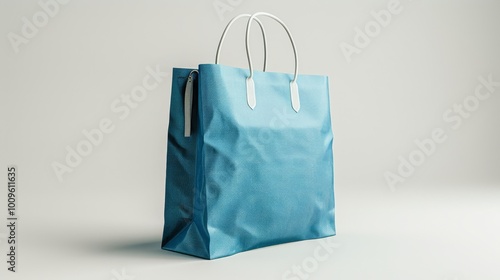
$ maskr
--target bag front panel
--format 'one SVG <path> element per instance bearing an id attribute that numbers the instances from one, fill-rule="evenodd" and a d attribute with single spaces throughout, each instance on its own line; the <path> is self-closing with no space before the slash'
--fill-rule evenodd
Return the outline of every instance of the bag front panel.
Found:
<path id="1" fill-rule="evenodd" d="M 331 128 L 327 77 L 322 76 L 302 75 L 298 79 L 301 107 L 299 112 L 293 111 L 290 101 L 289 82 L 292 76 L 284 73 L 255 72 L 254 76 L 257 105 L 253 111 L 246 103 L 246 89 L 245 80 L 248 75 L 248 70 L 219 65 L 205 64 L 200 66 L 200 102 L 202 153 L 203 185 L 205 189 L 207 208 L 207 225 L 210 238 L 210 258 L 229 255 L 242 251 L 275 244 L 334 235 L 333 162 L 332 148 L 333 140 Z"/>

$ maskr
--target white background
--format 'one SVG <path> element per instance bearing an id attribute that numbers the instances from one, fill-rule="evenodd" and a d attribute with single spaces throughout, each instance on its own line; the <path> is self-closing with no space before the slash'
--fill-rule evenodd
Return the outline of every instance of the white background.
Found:
<path id="1" fill-rule="evenodd" d="M 283 1 L 246 0 L 194 1 L 91 1 L 75 0 L 59 5 L 59 10 L 18 46 L 18 53 L 9 39 L 13 33 L 23 37 L 24 17 L 33 24 L 33 16 L 45 12 L 36 1 L 0 1 L 0 95 L 0 160 L 2 183 L 6 187 L 6 166 L 13 164 L 18 166 L 18 273 L 9 273 L 3 260 L 0 269 L 2 279 L 303 279 L 422 279 L 431 280 L 500 279 L 500 169 L 500 86 L 453 129 L 454 122 L 447 122 L 442 116 L 456 104 L 473 99 L 479 76 L 500 81 L 500 2 L 492 0 L 468 1 L 400 0 L 400 13 L 393 14 L 389 23 L 375 32 L 368 43 L 350 56 L 345 55 L 340 46 L 345 43 L 356 47 L 356 28 L 363 29 L 375 21 L 372 13 L 387 9 L 389 1 Z M 314 240 L 264 248 L 213 261 L 208 261 L 160 250 L 163 216 L 166 140 L 172 67 L 195 67 L 201 63 L 213 63 L 218 40 L 226 23 L 235 15 L 258 11 L 271 12 L 285 21 L 293 34 L 298 47 L 301 73 L 329 75 L 330 79 L 331 108 L 335 141 L 335 179 L 338 235 L 330 240 L 335 247 L 323 261 L 316 260 L 314 253 L 321 244 Z M 75 167 L 59 181 L 52 166 L 54 162 L 65 164 L 66 147 L 74 148 L 85 139 L 81 131 L 96 129 L 104 118 L 112 120 L 114 129 Z M 384 177 L 387 171 L 397 174 L 401 156 L 407 159 L 417 148 L 415 141 L 429 138 L 435 128 L 443 129 L 446 139 L 402 181 L 391 188 Z M 123 120 L 110 106 L 140 84 L 148 73 L 145 68 L 158 66 L 167 76 Z M 291 73 L 293 67 L 292 52 L 284 33 L 274 22 L 263 18 L 269 33 L 269 70 Z M 243 21 L 235 24 L 222 51 L 221 63 L 246 68 Z M 7 227 L 0 226 L 0 251 L 3 257 L 7 252 Z M 0 216 L 6 222 L 6 190 L 1 189 Z M 254 28 L 255 58 L 262 57 L 258 31 Z M 287 274 L 296 265 L 304 274 Z M 222 12 L 216 9 L 222 2 L 229 6 Z"/>

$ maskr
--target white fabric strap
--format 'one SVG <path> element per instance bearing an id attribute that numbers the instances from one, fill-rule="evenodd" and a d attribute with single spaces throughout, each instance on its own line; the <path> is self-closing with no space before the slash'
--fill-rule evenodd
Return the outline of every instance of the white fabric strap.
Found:
<path id="1" fill-rule="evenodd" d="M 240 14 L 232 19 L 227 25 L 224 30 L 220 39 L 217 49 L 215 61 L 215 64 L 219 64 L 219 59 L 222 45 L 226 36 L 228 31 L 235 21 L 236 21 L 241 18 L 246 17 L 250 17 L 253 15 L 247 14 Z M 267 63 L 267 42 L 266 33 L 262 22 L 257 18 L 252 19 L 255 20 L 259 25 L 262 33 L 264 48 L 264 64 L 263 69 L 264 73 L 266 71 Z"/>
<path id="2" fill-rule="evenodd" d="M 250 73 L 246 80 L 247 86 L 247 102 L 250 108 L 254 109 L 256 105 L 255 88 L 253 78 L 253 67 L 250 50 L 250 35 L 251 25 L 257 16 L 266 16 L 271 18 L 278 22 L 285 30 L 289 38 L 293 48 L 295 64 L 294 75 L 293 79 L 290 82 L 290 90 L 291 104 L 293 109 L 297 112 L 300 110 L 300 102 L 298 86 L 297 82 L 298 74 L 298 56 L 295 44 L 291 34 L 284 22 L 277 17 L 271 14 L 263 12 L 257 12 L 252 15 L 248 21 L 247 25 L 246 34 L 246 50 Z"/>

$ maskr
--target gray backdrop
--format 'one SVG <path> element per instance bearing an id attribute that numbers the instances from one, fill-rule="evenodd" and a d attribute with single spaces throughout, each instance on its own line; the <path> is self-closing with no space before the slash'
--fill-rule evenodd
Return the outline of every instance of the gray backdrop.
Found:
<path id="1" fill-rule="evenodd" d="M 0 265 L 0 274 L 12 279 L 413 279 L 499 279 L 500 242 L 497 233 L 500 228 L 500 148 L 500 51 L 500 2 L 492 0 L 468 1 L 439 0 L 315 1 L 212 0 L 206 1 L 92 1 L 74 0 L 0 1 L 0 63 L 1 181 L 7 182 L 6 166 L 17 165 L 18 273 L 7 272 L 7 263 Z M 166 145 L 171 67 L 192 67 L 214 61 L 216 47 L 225 24 L 235 15 L 260 11 L 272 12 L 288 24 L 298 47 L 301 73 L 329 75 L 330 79 L 331 108 L 335 143 L 335 177 L 338 235 L 322 243 L 316 240 L 263 248 L 212 262 L 159 250 L 162 228 Z M 269 70 L 285 72 L 293 71 L 292 51 L 286 36 L 276 23 L 264 18 L 269 37 Z M 247 68 L 244 46 L 244 21 L 234 24 L 222 51 L 221 63 Z M 256 63 L 262 63 L 262 50 L 257 27 L 252 32 Z M 8 230 L 0 226 L 0 253 L 7 254 Z M 7 187 L 1 190 L 2 225 L 7 217 Z M 147 89 L 142 86 L 145 78 L 154 85 Z"/>

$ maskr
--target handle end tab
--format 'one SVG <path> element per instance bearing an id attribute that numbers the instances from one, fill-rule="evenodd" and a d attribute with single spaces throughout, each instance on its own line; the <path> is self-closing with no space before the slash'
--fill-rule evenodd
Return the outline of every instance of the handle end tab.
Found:
<path id="1" fill-rule="evenodd" d="M 290 89 L 292 108 L 293 108 L 295 112 L 299 112 L 300 108 L 300 102 L 298 86 L 297 82 L 294 80 L 293 79 L 290 83 Z"/>
<path id="2" fill-rule="evenodd" d="M 249 107 L 253 110 L 255 108 L 256 104 L 255 87 L 253 78 L 249 77 L 246 80 L 246 87 L 247 103 Z"/>

